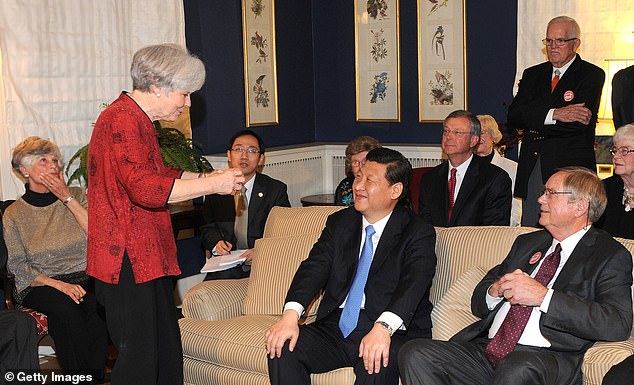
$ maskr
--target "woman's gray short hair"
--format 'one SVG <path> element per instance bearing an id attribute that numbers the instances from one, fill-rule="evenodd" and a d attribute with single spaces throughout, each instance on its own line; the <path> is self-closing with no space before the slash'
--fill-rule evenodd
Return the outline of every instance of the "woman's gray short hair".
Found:
<path id="1" fill-rule="evenodd" d="M 41 156 L 52 155 L 58 158 L 59 167 L 63 169 L 63 158 L 58 146 L 52 141 L 35 136 L 32 136 L 25 139 L 14 148 L 12 156 L 12 168 L 20 175 L 24 176 L 18 167 L 22 166 L 29 169 L 37 158 Z"/>
<path id="2" fill-rule="evenodd" d="M 175 44 L 162 44 L 143 47 L 134 54 L 130 71 L 133 83 L 133 89 L 145 92 L 150 92 L 150 87 L 154 85 L 170 92 L 179 89 L 192 92 L 201 89 L 205 79 L 205 68 L 203 62 L 184 48 Z"/>
<path id="3" fill-rule="evenodd" d="M 499 143 L 503 136 L 499 129 L 497 121 L 490 115 L 478 115 L 476 116 L 480 123 L 482 129 L 487 129 L 491 136 L 494 144 Z"/>
<path id="4" fill-rule="evenodd" d="M 613 142 L 616 143 L 617 141 L 626 140 L 634 141 L 634 124 L 630 123 L 622 126 L 617 129 L 613 137 Z"/>

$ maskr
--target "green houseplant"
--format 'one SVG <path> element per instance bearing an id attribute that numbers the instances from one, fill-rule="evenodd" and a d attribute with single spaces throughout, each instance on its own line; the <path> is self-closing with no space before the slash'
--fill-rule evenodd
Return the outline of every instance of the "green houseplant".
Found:
<path id="1" fill-rule="evenodd" d="M 198 143 L 187 137 L 176 128 L 166 127 L 162 127 L 158 121 L 154 121 L 154 126 L 158 134 L 158 140 L 163 162 L 167 165 L 175 168 L 193 172 L 205 172 L 213 170 L 213 168 L 206 158 L 202 155 L 202 146 Z M 88 173 L 87 169 L 88 143 L 75 152 L 68 162 L 65 170 L 68 185 L 76 181 L 81 185 L 85 187 L 87 186 Z M 72 167 L 77 162 L 79 162 L 77 167 L 71 172 Z"/>

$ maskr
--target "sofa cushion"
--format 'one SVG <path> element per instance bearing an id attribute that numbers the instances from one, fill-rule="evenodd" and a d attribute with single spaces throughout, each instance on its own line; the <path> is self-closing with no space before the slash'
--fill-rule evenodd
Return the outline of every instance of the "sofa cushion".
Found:
<path id="1" fill-rule="evenodd" d="M 459 331 L 478 320 L 478 317 L 472 314 L 470 305 L 471 299 L 471 295 L 477 285 L 488 271 L 479 266 L 474 266 L 469 270 L 462 274 L 460 278 L 455 281 L 440 300 L 434 308 L 431 314 L 433 327 L 432 332 L 434 339 L 446 341 Z"/>
<path id="2" fill-rule="evenodd" d="M 209 321 L 185 318 L 179 320 L 184 356 L 194 358 L 199 361 L 207 362 L 241 371 L 268 374 L 266 354 L 264 344 L 264 334 L 267 329 L 280 319 L 280 316 L 242 316 L 224 320 Z"/>
<path id="3" fill-rule="evenodd" d="M 301 262 L 308 257 L 309 253 L 321 232 L 273 238 L 263 238 L 256 241 L 254 250 L 253 263 L 246 295 L 242 309 L 243 315 L 281 315 L 286 295 L 294 275 Z M 314 315 L 316 304 L 310 308 Z"/>
<path id="4" fill-rule="evenodd" d="M 329 215 L 344 208 L 340 206 L 313 206 L 309 207 L 294 208 L 282 207 L 273 207 L 270 212 L 266 222 L 263 237 L 267 238 L 320 232 L 324 229 L 327 218 Z"/>
<path id="5" fill-rule="evenodd" d="M 584 385 L 601 385 L 603 377 L 612 366 L 622 361 L 634 353 L 634 337 L 630 337 L 629 340 L 617 342 L 597 342 L 585 353 L 582 368 L 584 375 Z"/>
<path id="6" fill-rule="evenodd" d="M 436 244 L 437 266 L 430 294 L 431 303 L 436 305 L 454 281 L 473 266 L 478 265 L 487 270 L 500 263 L 507 255 L 516 237 L 521 234 L 537 230 L 529 227 L 486 226 L 478 227 L 464 226 L 466 227 L 436 228 Z"/>

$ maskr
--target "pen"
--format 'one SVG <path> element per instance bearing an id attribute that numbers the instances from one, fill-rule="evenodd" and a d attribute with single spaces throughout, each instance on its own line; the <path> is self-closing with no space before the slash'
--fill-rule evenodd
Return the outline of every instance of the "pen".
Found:
<path id="1" fill-rule="evenodd" d="M 223 239 L 223 242 L 228 249 L 229 247 L 229 246 L 226 240 Z M 231 254 L 231 250 L 229 248 L 228 254 Z"/>

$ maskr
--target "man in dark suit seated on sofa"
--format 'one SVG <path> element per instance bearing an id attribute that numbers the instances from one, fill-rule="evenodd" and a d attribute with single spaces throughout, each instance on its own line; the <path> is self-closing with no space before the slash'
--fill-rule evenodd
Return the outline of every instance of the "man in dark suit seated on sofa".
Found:
<path id="1" fill-rule="evenodd" d="M 262 237 L 266 220 L 272 207 L 277 206 L 290 207 L 286 184 L 261 173 L 257 172 L 257 168 L 265 163 L 265 146 L 261 138 L 254 132 L 250 130 L 243 130 L 238 132 L 231 138 L 227 152 L 229 166 L 241 169 L 245 178 L 244 190 L 234 196 L 228 195 L 206 195 L 203 214 L 205 223 L 201 228 L 201 237 L 204 247 L 214 255 L 226 255 L 232 250 L 248 250 L 242 255 L 247 258 L 245 264 L 224 271 L 208 273 L 206 280 L 215 279 L 236 279 L 248 277 L 250 272 L 250 262 L 252 257 L 255 240 Z"/>
<path id="2" fill-rule="evenodd" d="M 419 212 L 424 221 L 433 225 L 445 227 L 479 225 L 493 225 L 508 226 L 510 221 L 512 199 L 511 179 L 504 170 L 492 164 L 485 159 L 474 155 L 474 150 L 479 142 L 481 128 L 479 120 L 468 111 L 458 110 L 448 115 L 443 123 L 442 140 L 442 149 L 449 160 L 437 166 L 421 178 L 419 201 Z"/>
<path id="3" fill-rule="evenodd" d="M 465 328 L 449 341 L 416 340 L 404 345 L 398 357 L 404 385 L 462 384 L 565 385 L 582 383 L 581 365 L 585 351 L 597 340 L 618 341 L 629 337 L 632 326 L 632 257 L 629 251 L 607 233 L 592 226 L 604 210 L 607 200 L 601 181 L 589 170 L 579 167 L 563 168 L 550 177 L 539 200 L 541 207 L 540 224 L 547 229 L 518 236 L 504 262 L 489 271 L 476 287 L 471 298 L 471 308 L 474 314 L 482 319 Z"/>
<path id="4" fill-rule="evenodd" d="M 386 148 L 378 148 L 368 152 L 365 163 L 353 182 L 354 205 L 330 216 L 320 237 L 296 272 L 287 295 L 282 318 L 267 331 L 265 336 L 266 348 L 269 358 L 269 374 L 272 384 L 310 385 L 310 373 L 321 373 L 343 367 L 353 367 L 356 377 L 356 384 L 398 384 L 397 352 L 402 344 L 411 338 L 431 338 L 431 306 L 429 292 L 436 266 L 435 245 L 435 232 L 432 226 L 426 224 L 408 208 L 408 189 L 412 171 L 409 161 L 399 152 Z M 298 321 L 320 290 L 324 290 L 316 321 L 311 324 L 298 326 Z"/>

